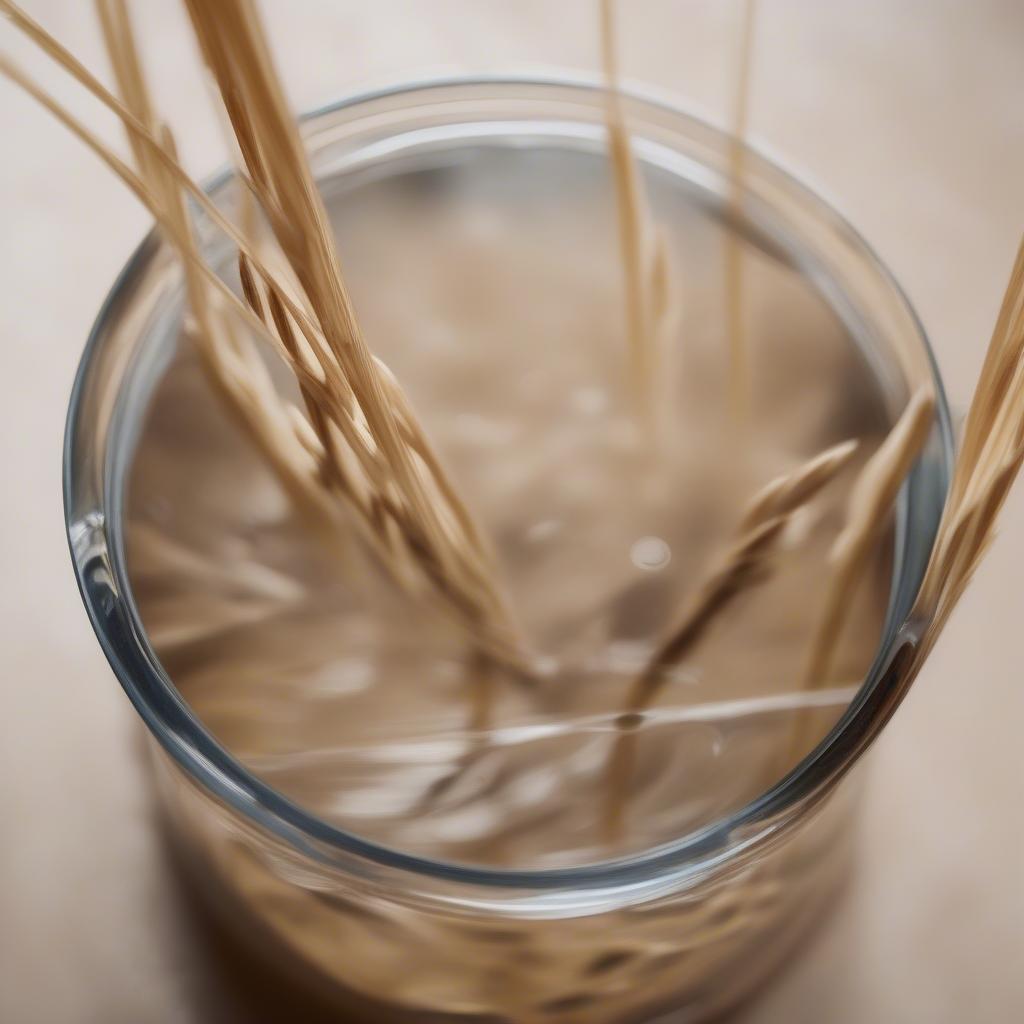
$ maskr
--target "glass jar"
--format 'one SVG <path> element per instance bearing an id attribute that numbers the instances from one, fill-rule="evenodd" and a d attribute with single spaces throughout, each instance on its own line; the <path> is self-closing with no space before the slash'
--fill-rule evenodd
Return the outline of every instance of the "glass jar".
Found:
<path id="1" fill-rule="evenodd" d="M 88 341 L 71 402 L 65 452 L 65 505 L 71 551 L 87 610 L 113 669 L 151 733 L 159 797 L 202 882 L 233 922 L 277 963 L 303 973 L 308 984 L 381 1021 L 610 1022 L 648 1020 L 672 1010 L 674 1022 L 708 1019 L 736 1002 L 784 958 L 833 893 L 848 861 L 855 783 L 848 774 L 904 695 L 891 668 L 922 625 L 908 620 L 948 489 L 952 450 L 948 408 L 922 331 L 903 295 L 861 239 L 833 210 L 764 157 L 748 153 L 741 225 L 728 212 L 728 136 L 653 97 L 630 96 L 627 108 L 639 158 L 647 170 L 727 229 L 758 237 L 759 247 L 798 272 L 861 349 L 892 419 L 914 386 L 929 379 L 938 394 L 939 416 L 926 450 L 903 488 L 895 519 L 891 593 L 878 654 L 850 704 L 819 745 L 784 778 L 711 824 L 640 852 L 579 867 L 513 870 L 450 863 L 379 845 L 318 817 L 246 769 L 209 732 L 174 687 L 147 638 L 133 593 L 125 555 L 125 483 L 152 383 L 167 363 L 170 325 L 180 318 L 182 294 L 174 260 L 154 235 L 142 244 L 117 282 Z M 313 166 L 328 199 L 348 180 L 371 178 L 468 148 L 604 159 L 604 95 L 591 83 L 560 80 L 472 80 L 407 85 L 345 101 L 305 120 Z M 225 175 L 209 188 L 217 203 L 230 204 L 232 183 Z M 211 262 L 228 259 L 225 242 L 209 239 Z"/>

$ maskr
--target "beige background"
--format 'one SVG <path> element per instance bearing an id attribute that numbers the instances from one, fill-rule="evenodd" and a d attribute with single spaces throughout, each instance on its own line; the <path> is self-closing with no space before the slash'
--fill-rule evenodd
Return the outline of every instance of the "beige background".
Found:
<path id="1" fill-rule="evenodd" d="M 150 815 L 130 707 L 108 670 L 81 608 L 67 557 L 60 504 L 60 449 L 66 400 L 79 353 L 102 296 L 147 224 L 140 209 L 83 149 L 5 83 L 0 86 L 0 418 L 0 451 L 6 484 L 0 514 L 0 664 L 3 681 L 0 753 L 0 1021 L 23 1024 L 285 1020 L 280 1010 L 258 1010 L 238 994 L 245 967 L 226 969 L 207 932 L 181 898 Z M 1024 686 L 1019 655 L 1024 619 L 1024 492 L 1022 488 L 1007 508 L 1002 536 L 930 664 L 872 759 L 859 872 L 837 912 L 792 967 L 737 1016 L 743 1024 L 1000 1023 L 1024 1019 Z M 1024 219 L 1024 2 L 1010 0 L 762 0 L 752 123 L 758 140 L 843 209 L 897 273 L 932 336 L 954 403 L 965 406 Z M 367 82 L 424 71 L 536 65 L 595 67 L 591 0 L 266 0 L 274 38 L 296 106 L 307 108 Z M 718 117 L 726 106 L 735 43 L 736 5 L 726 0 L 625 0 L 626 72 L 667 87 Z M 220 148 L 183 22 L 172 0 L 135 0 L 160 102 L 176 126 L 188 164 L 199 174 L 213 170 Z M 93 66 L 102 67 L 96 31 L 84 0 L 28 0 L 31 11 Z M 39 61 L 5 23 L 0 25 L 0 49 L 22 58 L 83 113 L 95 110 Z"/>

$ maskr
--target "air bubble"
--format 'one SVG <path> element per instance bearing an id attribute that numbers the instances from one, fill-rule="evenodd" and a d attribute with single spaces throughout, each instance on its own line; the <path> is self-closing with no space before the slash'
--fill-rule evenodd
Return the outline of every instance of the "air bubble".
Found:
<path id="1" fill-rule="evenodd" d="M 637 540 L 632 546 L 630 552 L 630 559 L 636 567 L 645 571 L 659 571 L 668 565 L 671 559 L 671 550 L 667 542 L 660 537 L 652 536 L 646 536 Z"/>

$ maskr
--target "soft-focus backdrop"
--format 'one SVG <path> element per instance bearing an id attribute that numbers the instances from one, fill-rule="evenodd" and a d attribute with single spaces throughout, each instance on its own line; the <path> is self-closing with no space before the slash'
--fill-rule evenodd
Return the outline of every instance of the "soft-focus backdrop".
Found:
<path id="1" fill-rule="evenodd" d="M 104 294 L 148 224 L 141 209 L 80 145 L 5 81 L 0 83 L 0 461 L 5 473 L 0 521 L 0 671 L 3 681 L 0 736 L 0 1020 L 14 1024 L 277 1021 L 281 1010 L 259 1010 L 241 995 L 246 968 L 226 968 L 214 941 L 181 896 L 149 809 L 132 710 L 108 669 L 79 602 L 66 549 L 60 499 L 60 457 L 65 406 L 79 353 Z M 735 1017 L 741 1024 L 964 1024 L 997 1024 L 1024 1019 L 1024 657 L 1024 487 L 1009 503 L 998 543 L 916 687 L 871 759 L 858 871 L 835 913 L 789 969 Z M 761 0 L 753 83 L 752 132 L 757 142 L 833 201 L 866 236 L 905 287 L 931 337 L 955 407 L 966 407 L 1024 219 L 1024 2 L 1007 0 Z M 430 72 L 542 67 L 596 68 L 595 0 L 265 0 L 271 34 L 296 108 L 310 108 L 367 84 Z M 622 0 L 625 72 L 674 93 L 719 121 L 728 107 L 735 60 L 738 3 L 733 0 Z M 189 169 L 206 175 L 223 160 L 223 146 L 183 18 L 173 0 L 135 0 L 138 26 L 160 107 L 171 117 Z M 24 0 L 30 12 L 94 68 L 105 69 L 90 5 L 80 0 Z M 0 48 L 39 72 L 39 78 L 116 139 L 115 126 L 0 22 Z"/>

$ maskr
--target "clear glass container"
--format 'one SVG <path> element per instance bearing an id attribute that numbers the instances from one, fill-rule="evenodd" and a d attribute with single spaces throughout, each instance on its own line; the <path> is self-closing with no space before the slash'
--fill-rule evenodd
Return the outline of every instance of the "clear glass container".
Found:
<path id="1" fill-rule="evenodd" d="M 710 817 L 673 819 L 675 831 L 614 857 L 564 866 L 545 859 L 506 867 L 395 843 L 350 826 L 235 758 L 177 689 L 157 654 L 133 589 L 126 525 L 132 463 L 154 388 L 173 359 L 181 319 L 182 283 L 173 259 L 155 235 L 144 241 L 110 294 L 88 343 L 71 401 L 65 450 L 65 505 L 71 550 L 85 604 L 111 665 L 152 735 L 157 792 L 198 877 L 239 931 L 310 986 L 378 1021 L 640 1022 L 674 1010 L 673 1021 L 704 1020 L 731 1006 L 780 963 L 829 899 L 847 864 L 856 781 L 847 776 L 903 696 L 891 667 L 922 626 L 909 618 L 945 498 L 952 454 L 949 414 L 923 332 L 900 291 L 862 240 L 830 207 L 764 157 L 748 153 L 742 224 L 728 215 L 728 137 L 654 97 L 630 96 L 627 113 L 656 206 L 677 206 L 685 222 L 738 233 L 768 269 L 782 267 L 830 316 L 829 324 L 864 357 L 885 422 L 894 420 L 913 386 L 930 379 L 939 397 L 934 434 L 901 493 L 893 532 L 891 586 L 876 656 L 848 704 L 836 710 L 820 743 L 785 777 L 721 804 Z M 604 95 L 594 84 L 574 81 L 474 80 L 407 85 L 348 100 L 305 120 L 312 162 L 332 214 L 343 218 L 351 189 L 415 178 L 418 187 L 486 197 L 494 166 L 503 195 L 516 193 L 516 174 L 571 195 L 604 160 Z M 210 186 L 217 203 L 230 205 L 233 185 L 226 176 Z M 226 268 L 231 251 L 210 235 L 211 261 Z M 479 231 L 501 230 L 486 218 Z"/>

